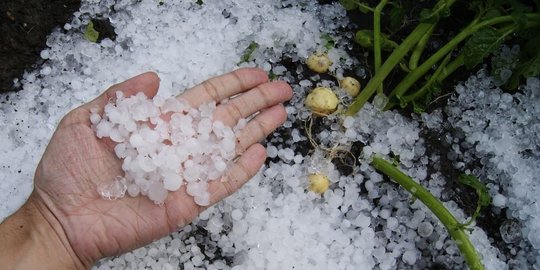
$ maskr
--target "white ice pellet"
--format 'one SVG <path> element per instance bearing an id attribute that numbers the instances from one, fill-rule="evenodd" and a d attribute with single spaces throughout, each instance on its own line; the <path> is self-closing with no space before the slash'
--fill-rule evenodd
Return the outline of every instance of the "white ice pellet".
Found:
<path id="1" fill-rule="evenodd" d="M 138 195 L 139 195 L 140 191 L 139 186 L 135 184 L 131 184 L 127 187 L 127 191 L 130 196 L 134 197 Z"/>
<path id="2" fill-rule="evenodd" d="M 417 227 L 417 231 L 419 236 L 424 237 L 428 237 L 432 234 L 434 229 L 433 225 L 429 222 L 421 222 Z"/>
<path id="3" fill-rule="evenodd" d="M 161 203 L 164 202 L 167 196 L 167 191 L 163 186 L 163 184 L 156 181 L 149 186 L 148 193 L 148 198 L 153 201 L 157 203 Z"/>
<path id="4" fill-rule="evenodd" d="M 236 209 L 231 212 L 231 215 L 234 220 L 238 220 L 242 219 L 243 215 L 242 211 L 240 209 Z"/>
<path id="5" fill-rule="evenodd" d="M 101 121 L 95 126 L 96 132 L 96 136 L 99 138 L 108 137 L 112 128 L 110 122 L 106 121 Z"/>
<path id="6" fill-rule="evenodd" d="M 179 175 L 174 173 L 170 173 L 170 174 L 165 175 L 163 181 L 163 185 L 165 189 L 171 191 L 175 191 L 179 189 L 182 183 L 182 179 Z"/>
<path id="7" fill-rule="evenodd" d="M 352 127 L 353 127 L 355 120 L 355 118 L 351 116 L 346 116 L 343 122 L 343 127 L 347 129 L 351 128 Z"/>
<path id="8" fill-rule="evenodd" d="M 266 149 L 267 153 L 267 156 L 271 158 L 273 158 L 277 157 L 278 153 L 278 149 L 274 146 L 272 145 L 268 145 Z"/>
<path id="9" fill-rule="evenodd" d="M 498 207 L 504 207 L 506 206 L 506 202 L 507 200 L 505 196 L 501 194 L 495 194 L 497 195 L 493 196 L 492 202 L 493 206 Z"/>
<path id="10" fill-rule="evenodd" d="M 43 50 L 42 52 L 41 50 L 40 57 L 45 60 L 49 59 L 50 55 L 50 54 L 49 50 Z"/>
<path id="11" fill-rule="evenodd" d="M 370 217 L 365 215 L 361 213 L 362 214 L 359 214 L 353 223 L 355 225 L 361 228 L 365 228 L 369 226 L 371 223 L 371 219 Z"/>
<path id="12" fill-rule="evenodd" d="M 201 206 L 208 206 L 210 203 L 210 195 L 208 192 L 204 191 L 203 192 L 194 197 L 194 199 L 195 203 Z"/>
<path id="13" fill-rule="evenodd" d="M 49 66 L 45 66 L 45 68 L 44 66 L 40 72 L 41 75 L 47 76 L 51 74 L 51 68 Z"/>
<path id="14" fill-rule="evenodd" d="M 92 113 L 90 117 L 90 120 L 93 125 L 97 125 L 100 121 L 101 120 L 101 116 L 100 115 L 96 113 Z"/>
<path id="15" fill-rule="evenodd" d="M 404 262 L 410 265 L 414 265 L 416 261 L 417 257 L 416 253 L 414 251 L 408 250 L 404 252 L 402 258 Z"/>
<path id="16" fill-rule="evenodd" d="M 389 217 L 387 220 L 387 225 L 386 225 L 388 229 L 393 230 L 397 228 L 399 224 L 398 220 L 397 219 L 393 217 Z"/>
<path id="17" fill-rule="evenodd" d="M 235 133 L 241 131 L 247 124 L 247 119 L 240 119 L 233 129 L 233 130 Z"/>
<path id="18" fill-rule="evenodd" d="M 214 166 L 216 170 L 220 172 L 224 172 L 227 167 L 227 164 L 221 159 L 216 158 L 214 161 Z"/>
<path id="19" fill-rule="evenodd" d="M 124 195 L 127 189 L 126 184 L 126 179 L 122 177 L 119 176 L 109 182 L 103 182 L 98 184 L 98 192 L 101 196 L 101 197 L 106 199 L 113 200 L 118 199 L 124 197 Z"/>

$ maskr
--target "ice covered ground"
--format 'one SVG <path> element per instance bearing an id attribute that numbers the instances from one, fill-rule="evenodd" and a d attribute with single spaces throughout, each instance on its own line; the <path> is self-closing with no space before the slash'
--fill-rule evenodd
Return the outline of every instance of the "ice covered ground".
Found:
<path id="1" fill-rule="evenodd" d="M 472 173 L 482 177 L 486 182 L 492 196 L 496 212 L 501 210 L 508 219 L 503 224 L 500 230 L 502 237 L 514 254 L 527 245 L 520 238 L 527 239 L 536 251 L 528 254 L 529 262 L 536 261 L 537 270 L 540 266 L 540 209 L 539 205 L 540 191 L 540 154 L 540 105 L 540 82 L 539 78 L 529 78 L 519 93 L 512 94 L 503 93 L 484 72 L 470 78 L 466 84 L 457 87 L 457 95 L 452 98 L 446 110 L 449 122 L 454 131 L 454 136 L 445 138 L 455 151 L 452 158 L 456 167 L 463 168 L 476 160 L 480 161 L 481 167 L 473 168 Z M 522 222 L 522 228 L 516 224 L 517 220 Z"/>
<path id="2" fill-rule="evenodd" d="M 142 1 L 136 5 L 128 1 L 85 1 L 72 23 L 64 27 L 66 31 L 52 33 L 42 57 L 48 60 L 40 69 L 29 73 L 21 81 L 24 91 L 3 96 L 0 119 L 0 163 L 4 172 L 0 177 L 0 217 L 4 218 L 16 209 L 30 193 L 34 169 L 58 121 L 69 110 L 91 99 L 111 84 L 148 70 L 155 70 L 161 78 L 160 96 L 170 96 L 209 77 L 235 68 L 248 45 L 255 40 L 260 46 L 254 53 L 252 63 L 292 82 L 295 95 L 287 108 L 290 120 L 284 125 L 290 132 L 289 138 L 274 136 L 268 140 L 269 162 L 252 181 L 231 197 L 206 211 L 200 218 L 180 231 L 127 254 L 101 261 L 96 269 L 227 269 L 365 269 L 427 268 L 435 263 L 453 269 L 463 268 L 463 260 L 444 228 L 419 201 L 411 203 L 409 194 L 386 181 L 363 160 L 358 161 L 358 173 L 349 176 L 341 175 L 320 151 L 303 155 L 299 146 L 307 140 L 295 125 L 307 117 L 302 103 L 306 93 L 315 84 L 333 85 L 328 81 L 319 81 L 317 77 L 302 78 L 302 64 L 294 71 L 277 64 L 284 56 L 296 63 L 324 45 L 320 33 L 334 33 L 339 26 L 347 24 L 344 10 L 336 5 L 319 6 L 315 1 L 205 1 L 201 7 L 193 1 Z M 451 126 L 441 127 L 441 133 L 450 128 L 463 131 L 448 135 L 448 141 L 455 144 L 453 157 L 458 167 L 478 157 L 486 167 L 473 172 L 488 180 L 498 208 L 523 223 L 517 227 L 527 241 L 513 233 L 507 243 L 517 255 L 513 259 L 504 257 L 480 228 L 473 226 L 471 240 L 482 255 L 486 269 L 526 268 L 531 266 L 538 251 L 533 250 L 529 256 L 523 249 L 530 243 L 538 250 L 538 173 L 538 107 L 538 81 L 530 80 L 523 94 L 512 96 L 491 90 L 489 78 L 479 77 L 458 88 L 458 94 L 445 111 Z M 438 129 L 443 117 L 441 113 L 422 117 L 419 121 L 407 119 L 394 112 L 382 112 L 368 104 L 357 116 L 345 119 L 344 128 L 330 122 L 328 130 L 314 135 L 323 143 L 338 143 L 345 147 L 353 142 L 365 143 L 364 154 L 375 153 L 398 155 L 404 170 L 427 187 L 437 196 L 444 196 L 445 175 L 438 173 L 428 175 L 428 166 L 438 161 L 436 156 L 428 156 L 420 130 L 425 127 Z M 81 33 L 88 19 L 95 16 L 109 17 L 118 35 L 115 41 L 105 40 L 98 44 L 87 41 Z M 313 171 L 325 171 L 334 184 L 322 197 L 306 191 L 306 175 Z M 346 42 L 337 42 L 341 48 L 330 50 L 337 75 L 357 62 L 345 54 Z M 449 201 L 444 204 L 462 221 L 467 219 L 455 202 Z M 476 113 L 489 117 L 489 122 L 481 123 Z M 482 90 L 485 96 L 475 99 Z"/>

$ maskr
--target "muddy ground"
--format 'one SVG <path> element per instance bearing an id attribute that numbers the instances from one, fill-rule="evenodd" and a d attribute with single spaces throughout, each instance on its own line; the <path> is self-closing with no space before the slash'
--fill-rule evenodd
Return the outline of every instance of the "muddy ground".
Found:
<path id="1" fill-rule="evenodd" d="M 75 11 L 79 9 L 80 4 L 80 0 L 4 0 L 0 2 L 0 31 L 1 35 L 0 42 L 0 92 L 6 92 L 16 90 L 13 84 L 13 79 L 20 78 L 25 70 L 29 70 L 37 66 L 41 63 L 40 58 L 40 51 L 45 48 L 46 37 L 54 28 L 63 26 L 72 16 Z"/>

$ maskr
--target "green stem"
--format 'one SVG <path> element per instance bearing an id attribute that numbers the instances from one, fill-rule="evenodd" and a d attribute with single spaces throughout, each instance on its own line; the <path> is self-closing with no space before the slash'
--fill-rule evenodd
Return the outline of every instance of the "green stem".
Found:
<path id="1" fill-rule="evenodd" d="M 400 63 L 403 58 L 413 47 L 424 34 L 428 31 L 432 24 L 433 23 L 420 23 L 391 54 L 381 67 L 379 72 L 376 73 L 374 77 L 370 80 L 364 89 L 357 97 L 347 110 L 346 115 L 355 115 L 373 95 L 378 87 L 390 73 L 396 65 Z M 439 0 L 434 9 L 438 10 L 442 4 L 450 7 L 456 0 Z"/>
<path id="2" fill-rule="evenodd" d="M 409 103 L 425 95 L 429 90 L 431 85 L 436 82 L 440 83 L 442 81 L 459 67 L 464 64 L 464 55 L 460 54 L 456 59 L 449 64 L 447 69 L 446 67 L 450 58 L 450 53 L 449 53 L 425 85 L 423 85 L 421 89 L 410 95 L 404 96 L 399 99 L 401 107 L 405 106 Z M 500 34 L 499 40 L 503 40 L 517 29 L 517 25 L 513 24 L 499 30 Z M 391 109 L 397 104 L 389 102 L 385 108 L 385 110 Z"/>
<path id="3" fill-rule="evenodd" d="M 375 13 L 375 10 L 369 6 L 358 1 L 355 1 L 355 4 L 360 8 L 362 8 L 369 11 L 373 13 L 374 11 Z"/>
<path id="4" fill-rule="evenodd" d="M 371 97 L 379 86 L 389 74 L 396 65 L 399 64 L 402 59 L 406 54 L 416 43 L 426 31 L 427 31 L 431 24 L 421 23 L 414 30 L 392 53 L 381 67 L 379 72 L 375 73 L 375 76 L 370 80 L 366 86 L 360 93 L 355 100 L 349 107 L 347 110 L 347 115 L 352 115 L 356 114 Z"/>
<path id="5" fill-rule="evenodd" d="M 435 28 L 436 24 L 433 24 L 430 28 L 422 37 L 418 42 L 413 51 L 409 60 L 408 66 L 410 70 L 414 70 L 417 66 L 420 58 Z"/>
<path id="6" fill-rule="evenodd" d="M 459 54 L 456 58 L 449 63 L 444 65 L 440 65 L 439 68 L 443 67 L 438 76 L 435 81 L 439 83 L 443 81 L 460 67 L 464 65 L 464 56 L 463 54 Z M 388 110 L 392 109 L 396 105 L 397 105 L 395 102 L 389 101 L 385 107 L 384 110 Z M 401 99 L 404 100 L 408 100 L 407 103 L 414 100 L 422 95 L 417 93 L 419 92 L 416 93 L 411 95 L 414 95 L 415 95 L 415 99 L 411 99 L 410 96 L 406 96 Z M 436 77 L 431 76 L 430 81 Z M 427 84 L 431 84 L 428 80 Z M 422 91 L 423 87 L 418 91 Z M 402 104 L 405 102 L 401 102 Z"/>
<path id="7" fill-rule="evenodd" d="M 374 69 L 376 74 L 379 70 L 381 65 L 381 35 L 380 37 L 381 31 L 381 27 L 380 22 L 382 10 L 389 0 L 383 0 L 376 6 L 373 17 L 374 19 Z M 379 93 L 382 93 L 383 89 L 382 81 L 377 87 Z"/>
<path id="8" fill-rule="evenodd" d="M 460 67 L 464 65 L 464 56 L 465 55 L 461 54 L 459 55 L 447 65 L 444 67 L 438 79 L 439 82 L 444 80 L 445 79 L 454 72 Z"/>
<path id="9" fill-rule="evenodd" d="M 395 181 L 413 195 L 425 204 L 441 222 L 444 225 L 455 242 L 468 265 L 471 270 L 480 270 L 484 269 L 481 259 L 468 237 L 460 223 L 456 219 L 444 206 L 444 205 L 425 188 L 416 182 L 393 165 L 384 159 L 377 157 L 373 157 L 372 166 Z"/>
<path id="10" fill-rule="evenodd" d="M 421 65 L 406 76 L 396 87 L 390 94 L 389 97 L 398 97 L 398 99 L 405 94 L 408 89 L 420 78 L 434 65 L 442 58 L 445 56 L 465 39 L 480 29 L 484 27 L 507 22 L 511 22 L 513 20 L 512 16 L 509 15 L 505 16 L 501 16 L 485 20 L 480 22 L 474 21 L 434 54 Z"/>
<path id="11" fill-rule="evenodd" d="M 439 77 L 440 75 L 443 71 L 445 66 L 447 65 L 451 58 L 451 53 L 449 53 L 442 62 L 433 74 L 426 83 L 422 87 L 422 88 L 413 94 L 406 96 L 402 98 L 401 103 L 407 104 L 412 101 L 415 100 L 420 97 L 424 96 L 429 90 L 432 85 L 436 82 L 440 82 Z M 392 108 L 387 108 L 390 109 Z"/>
<path id="12" fill-rule="evenodd" d="M 477 202 L 477 207 L 475 211 L 471 217 L 466 223 L 461 224 L 459 225 L 463 228 L 465 228 L 471 225 L 476 219 L 479 216 L 481 208 L 480 202 Z"/>

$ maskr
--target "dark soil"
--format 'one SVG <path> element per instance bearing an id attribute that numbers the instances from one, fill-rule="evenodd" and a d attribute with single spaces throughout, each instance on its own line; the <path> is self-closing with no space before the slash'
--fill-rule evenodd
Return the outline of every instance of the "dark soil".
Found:
<path id="1" fill-rule="evenodd" d="M 72 16 L 74 12 L 80 8 L 80 0 L 4 0 L 0 2 L 0 31 L 3 35 L 0 39 L 0 92 L 6 92 L 14 90 L 13 79 L 21 77 L 24 71 L 39 63 L 41 50 L 45 48 L 46 37 L 51 33 L 54 28 L 63 26 Z"/>
<path id="2" fill-rule="evenodd" d="M 455 168 L 451 160 L 450 161 L 446 154 L 452 151 L 451 147 L 441 139 L 442 135 L 432 130 L 423 130 L 421 136 L 425 139 L 426 151 L 426 155 L 437 154 L 440 158 L 438 163 L 432 164 L 428 169 L 428 175 L 439 171 L 446 179 L 445 186 L 445 193 L 442 198 L 445 200 L 454 200 L 469 218 L 476 210 L 478 197 L 474 189 L 458 182 L 458 177 L 463 173 Z M 485 231 L 488 236 L 493 239 L 493 243 L 506 258 L 513 258 L 512 253 L 508 246 L 503 240 L 501 235 L 500 228 L 504 222 L 508 220 L 503 211 L 496 213 L 491 205 L 482 209 L 479 216 L 476 219 L 476 225 Z M 471 169 L 482 166 L 479 162 L 468 165 L 467 169 Z"/>
<path id="3" fill-rule="evenodd" d="M 117 35 L 116 34 L 113 27 L 108 19 L 104 18 L 93 18 L 95 19 L 91 19 L 94 28 L 99 34 L 97 41 L 98 43 L 107 38 L 113 41 L 115 40 Z"/>

